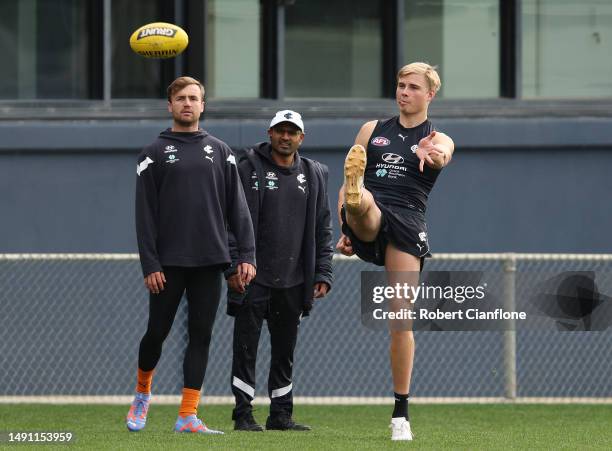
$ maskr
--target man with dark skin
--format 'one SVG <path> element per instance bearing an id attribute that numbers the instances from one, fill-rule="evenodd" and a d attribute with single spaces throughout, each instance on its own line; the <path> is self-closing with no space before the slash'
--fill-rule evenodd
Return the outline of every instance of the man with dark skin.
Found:
<path id="1" fill-rule="evenodd" d="M 228 279 L 228 314 L 235 316 L 231 389 L 237 402 L 233 413 L 236 431 L 263 431 L 262 427 L 253 419 L 251 402 L 255 396 L 255 366 L 258 346 L 263 320 L 267 319 L 271 342 L 271 362 L 268 383 L 268 394 L 271 400 L 270 414 L 266 422 L 266 429 L 304 431 L 311 427 L 293 422 L 293 358 L 301 317 L 309 314 L 314 299 L 324 297 L 331 287 L 333 246 L 329 204 L 327 193 L 327 168 L 318 162 L 301 156 L 298 150 L 304 139 L 304 126 L 301 116 L 294 111 L 284 110 L 276 113 L 268 129 L 270 141 L 238 153 L 238 167 L 254 226 L 258 271 L 253 283 L 249 287 L 239 275 L 231 270 L 226 272 Z"/>

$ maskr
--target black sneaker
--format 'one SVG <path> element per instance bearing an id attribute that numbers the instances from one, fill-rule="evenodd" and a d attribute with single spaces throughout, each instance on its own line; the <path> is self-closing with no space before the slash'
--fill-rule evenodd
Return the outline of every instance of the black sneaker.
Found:
<path id="1" fill-rule="evenodd" d="M 272 417 L 268 416 L 266 423 L 266 430 L 282 430 L 305 431 L 310 431 L 312 427 L 305 425 L 296 423 L 292 420 L 291 416 L 285 415 L 281 415 Z"/>
<path id="2" fill-rule="evenodd" d="M 236 419 L 234 423 L 234 430 L 243 431 L 260 432 L 264 430 L 263 427 L 256 422 L 252 414 L 253 413 L 248 413 L 241 416 Z"/>

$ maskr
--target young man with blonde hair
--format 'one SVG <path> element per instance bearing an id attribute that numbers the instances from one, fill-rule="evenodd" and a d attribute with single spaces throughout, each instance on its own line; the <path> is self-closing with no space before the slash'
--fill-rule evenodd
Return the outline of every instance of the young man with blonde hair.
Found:
<path id="1" fill-rule="evenodd" d="M 396 100 L 400 114 L 386 120 L 366 122 L 361 128 L 345 160 L 344 173 L 345 180 L 339 194 L 338 208 L 342 232 L 336 248 L 345 255 L 357 254 L 363 260 L 385 267 L 390 283 L 409 280 L 413 284 L 418 282 L 418 273 L 422 268 L 424 258 L 430 256 L 425 217 L 427 198 L 442 168 L 450 162 L 454 149 L 454 143 L 450 137 L 437 131 L 428 118 L 428 107 L 442 84 L 434 66 L 418 62 L 403 66 L 397 74 Z M 392 440 L 412 440 L 408 411 L 408 401 L 415 346 L 411 325 L 390 323 L 390 357 L 395 399 L 395 405 L 391 420 Z"/>

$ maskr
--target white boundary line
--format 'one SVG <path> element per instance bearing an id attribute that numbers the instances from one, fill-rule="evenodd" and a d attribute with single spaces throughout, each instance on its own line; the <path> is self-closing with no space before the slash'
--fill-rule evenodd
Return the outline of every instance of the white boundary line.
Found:
<path id="1" fill-rule="evenodd" d="M 522 260 L 561 261 L 612 261 L 612 254 L 582 254 L 560 253 L 437 253 L 433 255 L 433 260 L 449 260 L 453 261 L 470 260 L 498 260 L 502 261 L 510 259 Z M 139 255 L 135 253 L 6 253 L 0 255 L 0 261 L 5 260 L 13 261 L 18 260 L 139 260 Z M 336 253 L 333 258 L 338 261 L 359 260 L 357 256 L 348 257 L 341 254 Z"/>
<path id="2" fill-rule="evenodd" d="M 466 260 L 470 261 L 477 260 L 496 260 L 503 261 L 511 259 L 520 260 L 551 261 L 612 261 L 612 254 L 584 254 L 562 253 L 433 253 L 432 260 L 444 260 L 457 261 Z M 346 261 L 349 260 L 359 260 L 359 258 L 355 255 L 349 257 L 341 254 L 334 254 L 334 260 Z"/>
<path id="3" fill-rule="evenodd" d="M 0 261 L 5 260 L 15 261 L 16 260 L 130 260 L 138 260 L 140 255 L 133 253 L 21 253 L 23 254 L 15 253 L 0 254 Z"/>
<path id="4" fill-rule="evenodd" d="M 501 397 L 416 397 L 409 400 L 413 404 L 593 404 L 612 405 L 612 397 L 519 397 L 513 400 Z M 0 404 L 104 404 L 119 405 L 131 403 L 133 396 L 119 395 L 93 396 L 0 396 Z M 310 405 L 389 405 L 393 403 L 393 397 L 294 397 L 295 404 Z M 204 396 L 201 402 L 204 405 L 234 405 L 234 396 Z M 177 395 L 153 395 L 152 403 L 166 405 L 178 405 L 181 401 L 181 397 Z M 255 400 L 254 405 L 267 405 L 271 402 L 267 397 L 261 396 Z"/>

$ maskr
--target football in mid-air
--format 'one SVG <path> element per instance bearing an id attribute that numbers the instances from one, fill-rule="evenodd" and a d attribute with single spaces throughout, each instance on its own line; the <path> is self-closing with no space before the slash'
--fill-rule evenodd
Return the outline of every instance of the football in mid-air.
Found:
<path id="1" fill-rule="evenodd" d="M 175 57 L 185 50 L 188 44 L 188 35 L 183 29 L 176 25 L 162 22 L 157 22 L 141 26 L 130 36 L 130 46 L 134 52 L 144 57 L 151 58 L 170 58 Z"/>

